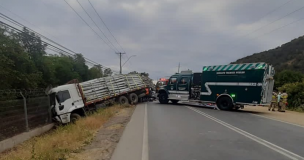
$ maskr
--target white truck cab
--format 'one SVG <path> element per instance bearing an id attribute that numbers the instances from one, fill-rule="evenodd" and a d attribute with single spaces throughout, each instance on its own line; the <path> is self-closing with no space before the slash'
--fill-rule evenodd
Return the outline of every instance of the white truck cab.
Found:
<path id="1" fill-rule="evenodd" d="M 76 113 L 74 115 L 84 116 L 85 113 L 83 109 L 84 107 L 84 103 L 78 88 L 77 84 L 67 84 L 65 85 L 59 86 L 50 90 L 49 92 L 50 98 L 50 103 L 52 111 L 52 115 L 55 119 L 57 121 L 64 124 L 70 122 L 73 117 L 71 119 L 71 113 Z"/>

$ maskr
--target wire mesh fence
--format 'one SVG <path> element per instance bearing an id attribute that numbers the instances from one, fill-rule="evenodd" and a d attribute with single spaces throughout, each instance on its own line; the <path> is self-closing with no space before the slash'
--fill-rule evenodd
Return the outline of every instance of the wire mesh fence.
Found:
<path id="1" fill-rule="evenodd" d="M 50 113 L 49 100 L 48 96 L 43 89 L 37 89 L 35 90 L 0 90 L 0 141 L 13 136 L 46 124 L 51 123 L 51 117 Z"/>

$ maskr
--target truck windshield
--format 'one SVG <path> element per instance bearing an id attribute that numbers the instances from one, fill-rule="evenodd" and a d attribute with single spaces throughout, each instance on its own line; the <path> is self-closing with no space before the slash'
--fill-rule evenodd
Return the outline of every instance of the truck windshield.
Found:
<path id="1" fill-rule="evenodd" d="M 55 98 L 56 94 L 55 93 L 51 93 L 50 96 L 50 106 L 54 106 L 56 102 L 55 103 Z"/>
<path id="2" fill-rule="evenodd" d="M 167 84 L 163 81 L 158 81 L 156 85 L 159 86 L 165 85 Z"/>
<path id="3" fill-rule="evenodd" d="M 64 90 L 66 91 L 61 91 L 57 92 L 56 98 L 59 104 L 62 103 L 68 99 L 70 99 L 70 95 L 68 90 Z"/>

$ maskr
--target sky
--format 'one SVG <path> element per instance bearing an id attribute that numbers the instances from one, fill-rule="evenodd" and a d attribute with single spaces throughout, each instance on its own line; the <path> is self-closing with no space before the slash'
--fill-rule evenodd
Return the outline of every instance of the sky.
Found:
<path id="1" fill-rule="evenodd" d="M 243 57 L 277 47 L 298 37 L 304 35 L 304 1 L 300 0 L 90 0 L 105 23 L 119 43 L 118 44 L 101 21 L 87 0 L 79 0 L 94 22 L 87 16 L 76 0 L 66 0 L 88 24 L 83 22 L 64 0 L 0 0 L 0 12 L 8 16 L 41 34 L 78 53 L 82 53 L 85 57 L 119 72 L 119 56 L 114 52 L 127 52 L 123 56 L 122 63 L 132 56 L 123 67 L 123 74 L 131 71 L 148 72 L 153 79 L 169 76 L 177 72 L 179 63 L 181 71 L 189 69 L 196 72 L 202 71 L 203 66 L 227 64 Z M 105 37 L 95 25 L 94 21 L 106 35 Z M 90 25 L 96 33 L 91 30 Z M 106 40 L 107 44 L 102 39 Z"/>

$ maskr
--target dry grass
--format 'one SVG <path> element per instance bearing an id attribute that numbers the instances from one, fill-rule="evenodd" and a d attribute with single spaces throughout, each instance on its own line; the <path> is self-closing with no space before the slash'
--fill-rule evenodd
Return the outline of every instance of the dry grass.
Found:
<path id="1" fill-rule="evenodd" d="M 92 115 L 85 118 L 81 119 L 74 124 L 70 124 L 65 126 L 61 126 L 47 134 L 37 137 L 25 142 L 11 150 L 5 153 L 0 154 L 0 160 L 48 160 L 59 159 L 63 160 L 67 158 L 71 152 L 72 153 L 79 152 L 83 146 L 90 143 L 98 129 L 110 118 L 122 108 L 118 105 L 99 110 L 98 112 Z"/>

